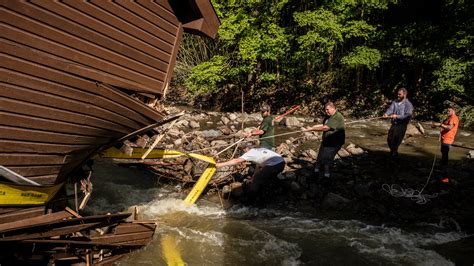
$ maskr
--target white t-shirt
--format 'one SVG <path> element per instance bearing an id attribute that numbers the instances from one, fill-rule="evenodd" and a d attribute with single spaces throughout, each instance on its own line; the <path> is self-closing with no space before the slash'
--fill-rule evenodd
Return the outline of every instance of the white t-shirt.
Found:
<path id="1" fill-rule="evenodd" d="M 281 155 L 270 150 L 265 148 L 254 148 L 252 149 L 251 149 L 240 157 L 241 158 L 247 161 L 253 162 L 262 167 L 268 166 L 272 166 L 282 162 L 284 162 L 284 160 Z"/>

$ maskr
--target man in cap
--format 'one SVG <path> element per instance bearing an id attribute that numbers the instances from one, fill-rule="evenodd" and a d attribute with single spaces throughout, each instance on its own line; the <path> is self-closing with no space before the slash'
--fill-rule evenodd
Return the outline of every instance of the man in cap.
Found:
<path id="1" fill-rule="evenodd" d="M 274 127 L 273 118 L 270 114 L 270 106 L 266 104 L 263 104 L 260 109 L 263 120 L 259 127 L 253 130 L 246 135 L 248 137 L 255 136 L 259 136 L 260 142 L 260 147 L 266 148 L 270 150 L 274 150 L 275 145 L 274 134 Z"/>
<path id="2" fill-rule="evenodd" d="M 216 163 L 216 168 L 221 168 L 227 166 L 231 166 L 246 162 L 251 162 L 256 164 L 256 169 L 253 174 L 243 188 L 248 194 L 250 202 L 254 200 L 263 185 L 274 178 L 284 170 L 285 162 L 282 156 L 267 148 L 254 148 L 250 142 L 247 142 L 243 148 L 244 154 L 238 158 L 223 162 Z"/>

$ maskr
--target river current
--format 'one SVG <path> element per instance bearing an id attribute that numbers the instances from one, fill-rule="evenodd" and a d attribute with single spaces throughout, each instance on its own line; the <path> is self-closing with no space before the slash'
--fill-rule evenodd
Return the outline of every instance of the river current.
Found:
<path id="1" fill-rule="evenodd" d="M 152 219 L 157 221 L 158 225 L 154 240 L 147 246 L 131 254 L 117 264 L 122 265 L 167 265 L 165 241 L 171 244 L 174 254 L 188 265 L 455 265 L 453 263 L 432 250 L 422 247 L 458 240 L 466 236 L 464 232 L 450 231 L 437 224 L 418 224 L 407 230 L 383 225 L 372 225 L 356 220 L 340 220 L 327 217 L 323 214 L 301 212 L 293 206 L 273 208 L 259 208 L 234 205 L 224 209 L 219 203 L 202 198 L 194 206 L 185 206 L 181 200 L 186 196 L 177 192 L 179 187 L 158 184 L 156 177 L 143 169 L 119 167 L 109 162 L 98 160 L 94 166 L 94 192 L 86 211 L 94 214 L 127 210 L 129 207 L 137 205 L 142 219 Z M 375 130 L 367 130 L 369 124 L 354 126 L 348 138 L 362 146 L 374 148 L 385 145 L 386 123 L 374 122 Z M 432 153 L 437 152 L 439 145 L 436 141 L 436 132 L 428 131 L 427 136 L 415 139 L 415 145 L 402 147 L 401 152 L 416 153 L 420 147 Z M 465 151 L 454 149 L 451 158 L 458 159 L 465 155 Z M 461 140 L 469 144 L 470 133 L 461 131 Z M 373 138 L 366 136 L 371 135 L 381 137 Z"/>

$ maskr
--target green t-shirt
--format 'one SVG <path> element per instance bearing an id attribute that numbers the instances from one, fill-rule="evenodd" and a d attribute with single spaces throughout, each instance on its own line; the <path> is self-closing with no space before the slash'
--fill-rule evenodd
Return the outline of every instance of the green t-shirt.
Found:
<path id="1" fill-rule="evenodd" d="M 263 120 L 260 126 L 260 129 L 264 131 L 264 135 L 260 135 L 260 146 L 265 148 L 272 149 L 273 149 L 275 145 L 274 134 L 273 116 L 268 116 L 263 119 Z M 268 137 L 270 138 L 265 138 Z M 264 138 L 266 139 L 261 139 Z"/>
<path id="2" fill-rule="evenodd" d="M 329 126 L 330 130 L 323 132 L 323 138 L 322 145 L 328 147 L 335 147 L 342 146 L 345 142 L 345 130 L 344 119 L 341 113 L 337 111 L 334 115 L 325 118 L 323 124 Z"/>

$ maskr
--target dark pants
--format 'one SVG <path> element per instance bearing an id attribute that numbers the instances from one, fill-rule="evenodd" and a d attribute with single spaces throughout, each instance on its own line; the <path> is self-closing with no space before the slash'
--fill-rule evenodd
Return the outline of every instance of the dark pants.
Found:
<path id="1" fill-rule="evenodd" d="M 262 168 L 257 168 L 254 173 L 250 182 L 245 186 L 244 190 L 248 193 L 249 199 L 254 200 L 258 194 L 258 193 L 261 188 L 265 183 L 274 179 L 277 175 L 283 171 L 286 162 L 282 162 L 272 166 L 266 166 Z"/>
<path id="2" fill-rule="evenodd" d="M 397 156 L 398 154 L 398 148 L 402 142 L 406 131 L 407 130 L 407 126 L 406 122 L 401 124 L 392 124 L 392 125 L 389 130 L 387 140 L 388 145 L 390 149 L 390 152 L 392 156 Z"/>
<path id="3" fill-rule="evenodd" d="M 448 144 L 441 143 L 441 149 L 442 157 L 441 164 L 446 166 L 448 163 L 449 151 L 451 146 L 452 145 Z"/>

